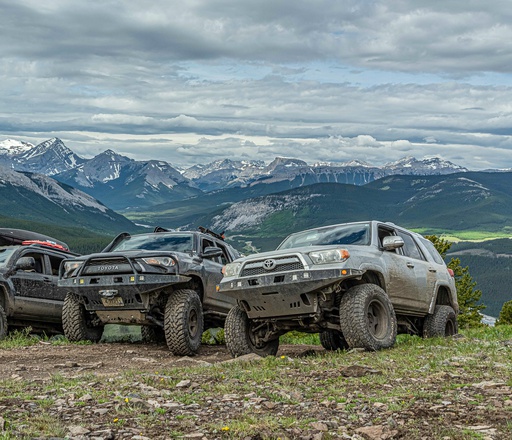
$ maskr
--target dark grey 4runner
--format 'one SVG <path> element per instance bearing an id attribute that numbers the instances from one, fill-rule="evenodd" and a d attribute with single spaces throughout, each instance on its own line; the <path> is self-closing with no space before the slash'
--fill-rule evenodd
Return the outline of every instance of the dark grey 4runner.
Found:
<path id="1" fill-rule="evenodd" d="M 141 325 L 143 341 L 165 341 L 172 352 L 177 355 L 193 355 L 200 347 L 203 330 L 223 326 L 227 314 L 234 304 L 234 300 L 217 292 L 217 285 L 222 277 L 222 267 L 239 256 L 238 252 L 224 241 L 221 236 L 203 228 L 198 231 L 171 232 L 159 227 L 153 233 L 133 235 L 126 233 L 120 234 L 102 252 L 65 261 L 61 266 L 59 285 L 68 290 L 64 303 L 62 320 L 65 334 L 72 341 L 86 340 L 99 341 L 105 324 Z"/>
<path id="2" fill-rule="evenodd" d="M 0 228 L 0 339 L 4 337 L 9 329 L 18 329 L 26 327 L 31 327 L 33 331 L 52 333 L 62 333 L 62 326 L 61 317 L 65 291 L 60 290 L 57 285 L 59 266 L 63 260 L 76 255 L 69 252 L 66 244 L 51 237 L 34 232 L 16 229 Z"/>
<path id="3" fill-rule="evenodd" d="M 431 242 L 418 234 L 389 223 L 370 221 L 328 226 L 296 233 L 287 237 L 275 251 L 257 254 L 239 259 L 225 267 L 225 275 L 220 285 L 221 292 L 237 300 L 238 305 L 230 311 L 225 324 L 226 345 L 234 357 L 253 352 L 263 355 L 276 355 L 281 335 L 291 330 L 320 333 L 320 341 L 325 348 L 331 350 L 351 348 L 374 350 L 391 347 L 395 342 L 397 333 L 409 333 L 428 337 L 452 335 L 458 331 L 456 317 L 459 309 L 453 273 L 449 270 Z"/>

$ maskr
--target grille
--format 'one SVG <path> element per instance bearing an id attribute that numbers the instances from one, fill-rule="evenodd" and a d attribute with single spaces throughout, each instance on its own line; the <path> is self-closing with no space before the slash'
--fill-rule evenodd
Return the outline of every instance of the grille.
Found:
<path id="1" fill-rule="evenodd" d="M 252 262 L 247 263 L 244 267 L 241 273 L 241 276 L 252 276 L 276 273 L 277 272 L 286 272 L 299 270 L 303 270 L 304 266 L 297 256 L 291 256 L 271 259 L 273 258 L 268 258 L 264 260 L 260 260 Z M 275 260 L 275 266 L 270 270 L 265 268 L 265 262 L 271 260 Z"/>
<path id="2" fill-rule="evenodd" d="M 129 273 L 133 273 L 133 270 L 131 266 L 128 262 L 126 258 L 107 258 L 103 259 L 96 259 L 88 261 L 82 272 L 83 275 L 100 274 Z"/>

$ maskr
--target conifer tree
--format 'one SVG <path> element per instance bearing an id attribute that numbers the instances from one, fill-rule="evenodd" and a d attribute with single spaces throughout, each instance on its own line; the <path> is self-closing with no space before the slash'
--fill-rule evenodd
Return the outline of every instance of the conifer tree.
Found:
<path id="1" fill-rule="evenodd" d="M 480 312 L 486 308 L 486 306 L 478 303 L 481 298 L 482 292 L 475 288 L 477 283 L 472 278 L 469 272 L 469 267 L 462 267 L 459 258 L 452 258 L 447 266 L 454 271 L 457 296 L 460 310 L 459 312 L 458 321 L 460 328 L 474 327 L 483 325 L 481 322 L 482 317 Z M 432 235 L 425 237 L 431 241 L 444 259 L 452 244 L 444 239 Z"/>
<path id="2" fill-rule="evenodd" d="M 512 300 L 504 303 L 500 312 L 499 317 L 496 323 L 496 325 L 512 325 Z"/>

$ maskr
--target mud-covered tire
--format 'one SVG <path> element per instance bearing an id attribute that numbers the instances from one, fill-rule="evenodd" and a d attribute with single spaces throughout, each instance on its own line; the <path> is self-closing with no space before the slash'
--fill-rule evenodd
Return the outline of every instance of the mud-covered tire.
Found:
<path id="1" fill-rule="evenodd" d="M 164 324 L 165 339 L 168 347 L 173 354 L 179 356 L 188 356 L 196 354 L 201 344 L 201 340 L 203 331 L 203 315 L 202 304 L 198 294 L 194 290 L 186 289 L 174 291 L 168 298 L 165 309 Z"/>
<path id="2" fill-rule="evenodd" d="M 340 304 L 340 324 L 342 332 L 350 348 L 363 348 L 369 351 L 374 351 L 391 347 L 395 344 L 397 333 L 397 321 L 393 306 L 388 296 L 379 286 L 372 284 L 362 284 L 351 288 L 342 296 Z"/>
<path id="3" fill-rule="evenodd" d="M 7 316 L 2 306 L 0 304 L 0 340 L 5 338 L 8 332 L 8 327 Z"/>
<path id="4" fill-rule="evenodd" d="M 160 344 L 166 342 L 164 329 L 163 328 L 147 325 L 141 325 L 141 336 L 142 342 L 147 343 L 153 343 Z"/>
<path id="5" fill-rule="evenodd" d="M 345 350 L 349 348 L 348 344 L 344 337 L 342 333 L 338 331 L 330 329 L 326 329 L 320 333 L 320 340 L 321 344 L 325 349 L 330 351 Z"/>
<path id="6" fill-rule="evenodd" d="M 458 333 L 457 317 L 453 308 L 447 305 L 437 305 L 433 314 L 426 317 L 423 328 L 423 335 L 425 338 L 440 337 L 445 337 L 452 336 Z"/>
<path id="7" fill-rule="evenodd" d="M 78 296 L 72 293 L 68 293 L 64 300 L 62 312 L 62 321 L 64 333 L 68 340 L 75 342 L 86 340 L 93 342 L 98 342 L 102 336 L 104 326 L 92 326 L 88 319 L 87 312 L 84 306 L 80 301 Z"/>
<path id="8" fill-rule="evenodd" d="M 256 344 L 252 328 L 252 324 L 245 311 L 238 306 L 236 306 L 231 309 L 226 318 L 224 329 L 226 346 L 233 358 L 252 353 L 257 354 L 262 357 L 271 356 L 275 356 L 279 347 L 279 338 L 264 343 Z"/>

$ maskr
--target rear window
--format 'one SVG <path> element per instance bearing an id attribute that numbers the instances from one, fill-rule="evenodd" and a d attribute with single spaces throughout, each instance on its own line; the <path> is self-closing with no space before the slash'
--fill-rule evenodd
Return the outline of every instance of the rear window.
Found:
<path id="1" fill-rule="evenodd" d="M 432 242 L 422 237 L 421 240 L 422 244 L 425 246 L 429 253 L 437 264 L 445 264 L 444 260 L 443 259 L 435 247 Z"/>

